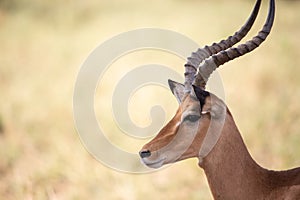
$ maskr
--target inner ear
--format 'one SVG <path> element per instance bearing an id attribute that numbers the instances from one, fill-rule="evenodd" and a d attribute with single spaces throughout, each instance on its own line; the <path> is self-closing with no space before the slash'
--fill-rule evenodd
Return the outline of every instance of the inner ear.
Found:
<path id="1" fill-rule="evenodd" d="M 170 89 L 176 98 L 179 104 L 182 102 L 185 92 L 185 88 L 183 84 L 173 81 L 169 79 L 168 82 Z"/>
<path id="2" fill-rule="evenodd" d="M 210 94 L 210 93 L 206 91 L 201 89 L 201 88 L 198 87 L 193 85 L 193 89 L 196 96 L 200 102 L 201 110 L 202 112 L 202 109 L 205 103 L 206 98 L 211 95 Z"/>

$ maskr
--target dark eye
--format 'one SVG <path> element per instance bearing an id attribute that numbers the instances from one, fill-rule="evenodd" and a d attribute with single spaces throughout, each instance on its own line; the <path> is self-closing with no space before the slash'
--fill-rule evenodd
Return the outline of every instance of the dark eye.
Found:
<path id="1" fill-rule="evenodd" d="M 184 120 L 184 121 L 195 122 L 198 120 L 199 120 L 200 116 L 196 115 L 189 115 L 185 117 Z"/>

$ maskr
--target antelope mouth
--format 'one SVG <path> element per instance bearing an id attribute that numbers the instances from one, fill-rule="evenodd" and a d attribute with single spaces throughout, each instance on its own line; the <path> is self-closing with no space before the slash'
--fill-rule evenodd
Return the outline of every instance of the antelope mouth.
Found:
<path id="1" fill-rule="evenodd" d="M 154 168 L 159 168 L 163 165 L 165 160 L 166 160 L 166 158 L 162 158 L 162 159 L 155 161 L 151 161 L 144 159 L 142 159 L 142 161 L 147 167 Z"/>

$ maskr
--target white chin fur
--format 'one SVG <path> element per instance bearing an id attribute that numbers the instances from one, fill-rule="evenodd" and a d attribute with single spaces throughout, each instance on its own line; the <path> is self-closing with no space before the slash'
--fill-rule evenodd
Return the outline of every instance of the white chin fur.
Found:
<path id="1" fill-rule="evenodd" d="M 145 159 L 141 159 L 143 164 L 150 168 L 154 168 L 156 169 L 162 167 L 163 163 L 164 163 L 165 159 L 162 159 L 158 161 L 150 161 Z"/>

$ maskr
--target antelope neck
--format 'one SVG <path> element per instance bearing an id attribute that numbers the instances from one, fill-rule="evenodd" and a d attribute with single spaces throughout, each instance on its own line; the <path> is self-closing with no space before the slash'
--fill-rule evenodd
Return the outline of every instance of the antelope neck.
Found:
<path id="1" fill-rule="evenodd" d="M 210 188 L 215 199 L 239 199 L 247 199 L 251 196 L 254 200 L 256 194 L 251 193 L 251 191 L 256 191 L 261 194 L 266 192 L 263 186 L 266 186 L 267 175 L 267 171 L 261 167 L 254 161 L 249 153 L 237 128 L 231 115 L 228 110 L 223 129 L 219 139 L 217 143 L 209 154 L 204 158 L 202 163 L 198 165 L 203 168 L 205 172 Z"/>

